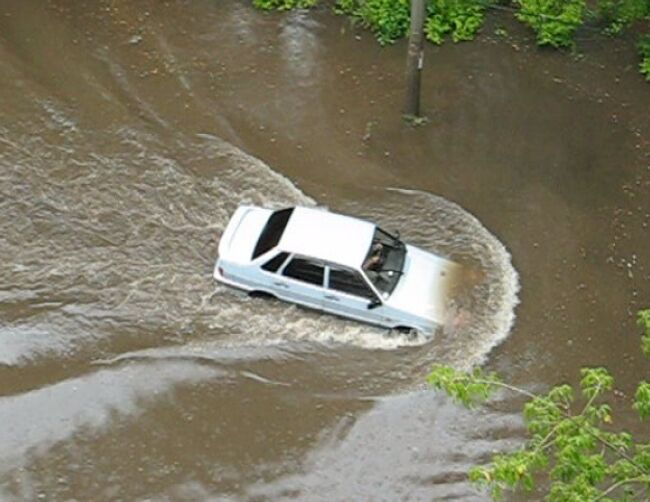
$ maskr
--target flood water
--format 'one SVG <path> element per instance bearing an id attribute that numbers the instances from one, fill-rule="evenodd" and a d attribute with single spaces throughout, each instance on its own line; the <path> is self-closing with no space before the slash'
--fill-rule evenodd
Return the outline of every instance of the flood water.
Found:
<path id="1" fill-rule="evenodd" d="M 493 405 L 469 413 L 423 385 L 429 365 L 441 361 L 463 369 L 482 364 L 517 384 L 537 391 L 560 381 L 575 382 L 580 365 L 606 365 L 617 378 L 623 425 L 647 437 L 627 410 L 635 382 L 650 374 L 650 366 L 640 355 L 635 311 L 650 304 L 650 88 L 638 75 L 630 40 L 582 39 L 583 58 L 533 49 L 527 31 L 501 17 L 491 18 L 476 43 L 427 48 L 422 99 L 430 124 L 414 129 L 400 120 L 405 45 L 380 48 L 371 37 L 323 8 L 310 12 L 262 14 L 243 1 L 39 1 L 4 2 L 0 11 L 0 401 L 0 500 L 487 500 L 464 480 L 466 468 L 522 441 L 516 403 L 501 395 Z M 408 337 L 280 303 L 256 300 L 214 283 L 211 275 L 221 232 L 235 208 L 245 202 L 280 208 L 293 204 L 325 207 L 375 220 L 417 245 L 453 259 L 469 272 L 448 321 L 433 337 Z M 508 27 L 505 40 L 491 35 L 496 25 Z"/>

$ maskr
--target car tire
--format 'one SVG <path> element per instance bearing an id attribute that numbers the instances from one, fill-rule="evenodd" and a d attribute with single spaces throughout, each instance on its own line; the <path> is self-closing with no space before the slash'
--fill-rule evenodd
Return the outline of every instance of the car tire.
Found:
<path id="1" fill-rule="evenodd" d="M 271 299 L 276 299 L 275 295 L 265 291 L 255 290 L 248 292 L 248 296 L 252 298 Z"/>
<path id="2" fill-rule="evenodd" d="M 401 334 L 405 334 L 409 336 L 409 337 L 413 337 L 417 336 L 417 330 L 414 328 L 407 326 L 396 326 L 393 330 L 398 333 Z"/>

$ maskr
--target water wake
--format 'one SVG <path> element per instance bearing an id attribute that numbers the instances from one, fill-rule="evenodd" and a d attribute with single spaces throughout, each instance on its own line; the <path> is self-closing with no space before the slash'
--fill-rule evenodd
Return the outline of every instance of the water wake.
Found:
<path id="1" fill-rule="evenodd" d="M 0 309 L 15 313 L 21 292 L 29 291 L 31 304 L 52 303 L 46 314 L 17 316 L 8 327 L 0 329 L 0 341 L 12 348 L 4 363 L 11 365 L 54 353 L 67 356 L 105 336 L 141 336 L 143 329 L 153 338 L 156 332 L 176 333 L 175 341 L 219 339 L 222 346 L 265 346 L 294 342 L 352 345 L 369 349 L 390 349 L 431 344 L 433 357 L 461 366 L 478 364 L 489 350 L 509 333 L 517 298 L 517 277 L 504 246 L 464 209 L 440 197 L 410 190 L 391 189 L 375 207 L 365 207 L 350 201 L 342 210 L 374 219 L 388 228 L 398 228 L 406 240 L 455 260 L 469 269 L 467 288 L 454 299 L 454 314 L 436 339 L 400 335 L 326 315 L 315 314 L 286 304 L 248 299 L 240 293 L 213 284 L 211 272 L 220 233 L 239 203 L 279 207 L 298 204 L 314 206 L 315 201 L 298 190 L 291 182 L 261 162 L 210 134 L 198 134 L 194 140 L 182 142 L 183 160 L 167 152 L 159 137 L 124 127 L 114 132 L 120 139 L 120 149 L 111 153 L 59 147 L 55 152 L 39 142 L 28 151 L 15 149 L 1 159 L 5 174 L 0 180 L 0 192 L 6 202 L 0 230 L 6 238 L 2 248 L 8 259 L 0 267 L 0 279 L 9 286 Z M 16 332 L 37 332 L 48 317 L 65 319 L 52 324 L 75 324 L 63 330 L 51 330 L 48 344 L 39 336 L 23 336 L 17 344 Z M 47 120 L 68 124 L 75 123 L 48 102 Z M 53 156 L 53 168 L 45 169 L 35 158 Z M 66 126 L 71 141 L 79 142 L 80 128 Z"/>

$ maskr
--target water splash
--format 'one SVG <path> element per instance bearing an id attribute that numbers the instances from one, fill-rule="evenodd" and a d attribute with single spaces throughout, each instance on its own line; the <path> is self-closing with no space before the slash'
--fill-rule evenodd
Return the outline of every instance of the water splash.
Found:
<path id="1" fill-rule="evenodd" d="M 327 345 L 346 344 L 371 349 L 391 349 L 429 344 L 433 347 L 431 356 L 461 366 L 477 364 L 493 346 L 508 334 L 516 303 L 517 277 L 504 246 L 472 216 L 458 206 L 442 198 L 414 191 L 391 190 L 371 209 L 352 202 L 341 209 L 373 219 L 390 228 L 399 228 L 406 240 L 478 270 L 481 280 L 453 306 L 457 313 L 433 343 L 427 337 L 400 335 L 327 315 L 311 313 L 286 304 L 251 301 L 242 294 L 214 284 L 210 275 L 220 234 L 239 203 L 276 207 L 299 204 L 313 206 L 316 202 L 263 163 L 210 134 L 199 134 L 193 139 L 184 138 L 175 148 L 183 152 L 182 160 L 168 152 L 160 137 L 125 127 L 114 132 L 120 139 L 120 148 L 109 152 L 67 149 L 65 139 L 57 152 L 37 141 L 29 150 L 15 149 L 2 160 L 5 174 L 0 181 L 0 192 L 8 202 L 0 229 L 5 237 L 3 252 L 9 258 L 0 268 L 0 280 L 35 295 L 34 303 L 58 300 L 50 315 L 76 321 L 77 327 L 50 332 L 51 344 L 43 344 L 42 337 L 26 337 L 16 344 L 16 330 L 33 331 L 44 322 L 27 316 L 16 320 L 9 329 L 0 330 L 0 340 L 12 341 L 11 365 L 61 350 L 66 357 L 105 336 L 142 336 L 142 331 L 192 334 L 192 341 L 217 335 L 223 346 L 266 346 L 282 343 L 314 342 Z M 11 286 L 4 294 L 3 310 L 14 311 Z M 34 158 L 52 156 L 54 168 L 46 171 Z M 64 112 L 58 109 L 55 117 L 46 120 L 60 122 Z M 83 132 L 80 127 L 74 131 L 75 142 Z"/>
<path id="2" fill-rule="evenodd" d="M 422 191 L 397 188 L 390 188 L 378 207 L 368 208 L 352 202 L 343 210 L 363 215 L 378 222 L 387 229 L 399 229 L 405 240 L 436 254 L 449 258 L 463 267 L 456 293 L 452 297 L 448 319 L 436 337 L 424 362 L 426 364 L 433 360 L 450 364 L 465 369 L 481 363 L 490 350 L 506 338 L 515 319 L 515 308 L 518 303 L 519 279 L 506 248 L 478 219 L 458 205 L 444 198 Z"/>

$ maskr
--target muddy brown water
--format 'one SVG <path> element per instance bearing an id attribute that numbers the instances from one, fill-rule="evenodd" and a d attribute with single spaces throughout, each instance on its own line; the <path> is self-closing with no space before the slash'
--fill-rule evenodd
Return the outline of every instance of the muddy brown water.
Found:
<path id="1" fill-rule="evenodd" d="M 618 408 L 625 410 L 636 380 L 649 374 L 649 365 L 640 357 L 634 311 L 650 303 L 650 148 L 650 89 L 637 75 L 630 41 L 582 40 L 583 59 L 530 48 L 528 32 L 501 17 L 491 18 L 477 43 L 427 49 L 423 98 L 431 123 L 415 130 L 400 121 L 404 45 L 380 49 L 368 35 L 324 10 L 276 15 L 256 12 L 245 2 L 212 2 L 5 2 L 0 13 L 0 368 L 0 500 L 486 500 L 486 496 L 465 483 L 464 471 L 496 450 L 516 446 L 523 435 L 515 404 L 503 396 L 491 407 L 467 413 L 422 384 L 429 364 L 440 361 L 464 368 L 483 363 L 519 385 L 538 390 L 558 381 L 575 381 L 579 366 L 606 364 L 620 383 Z M 399 231 L 408 240 L 479 271 L 481 279 L 459 297 L 456 314 L 433 339 L 406 337 L 278 303 L 255 300 L 214 284 L 210 277 L 219 238 L 230 213 L 241 203 L 318 205 L 370 218 Z M 646 437 L 650 434 L 624 410 L 620 423 Z M 508 27 L 506 40 L 490 35 L 497 24 Z"/>

